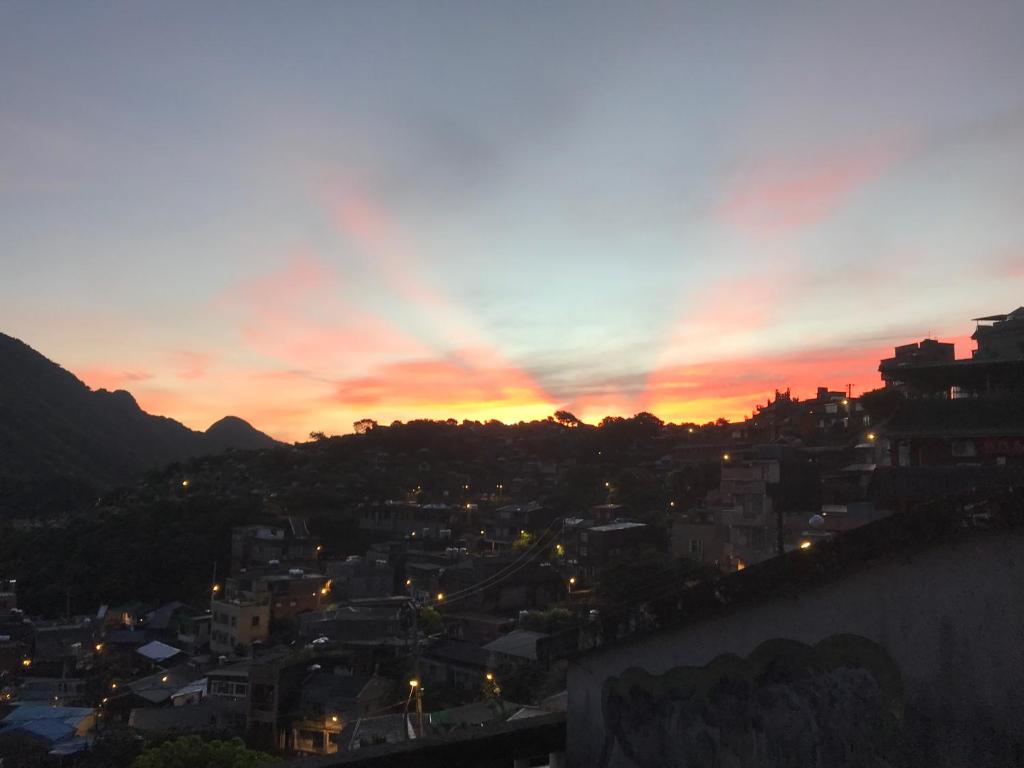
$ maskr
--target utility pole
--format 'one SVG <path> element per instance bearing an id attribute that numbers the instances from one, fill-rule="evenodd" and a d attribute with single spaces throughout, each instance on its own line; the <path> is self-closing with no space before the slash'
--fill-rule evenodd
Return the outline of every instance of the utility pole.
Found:
<path id="1" fill-rule="evenodd" d="M 406 703 L 405 712 L 407 717 L 411 700 L 415 697 L 417 722 L 417 738 L 422 738 L 424 734 L 423 721 L 422 684 L 420 677 L 420 651 L 418 618 L 419 608 L 415 600 L 411 598 L 409 605 L 412 615 L 412 627 L 413 657 L 414 661 L 413 670 L 413 678 L 409 681 L 410 691 Z M 408 738 L 408 730 L 406 726 L 406 738 Z"/>
<path id="2" fill-rule="evenodd" d="M 420 678 L 420 654 L 419 631 L 419 606 L 414 603 L 413 608 L 414 663 L 414 693 L 416 701 L 417 721 L 417 731 L 419 739 L 424 737 L 423 728 L 422 682 Z"/>

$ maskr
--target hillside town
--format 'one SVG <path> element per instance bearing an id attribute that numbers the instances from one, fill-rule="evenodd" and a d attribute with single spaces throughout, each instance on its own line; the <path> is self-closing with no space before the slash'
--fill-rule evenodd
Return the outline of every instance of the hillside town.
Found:
<path id="1" fill-rule="evenodd" d="M 640 734 L 637 687 L 662 685 L 628 678 L 640 654 L 665 655 L 665 670 L 684 659 L 665 650 L 669 638 L 702 659 L 704 643 L 746 657 L 725 624 L 805 589 L 814 572 L 840 596 L 817 613 L 858 605 L 853 581 L 900 561 L 893 586 L 962 568 L 963 583 L 974 583 L 972 559 L 929 560 L 934 547 L 971 548 L 995 568 L 1005 553 L 985 536 L 997 528 L 1018 537 L 1019 495 L 1024 487 L 1024 313 L 1024 308 L 975 319 L 972 356 L 957 359 L 953 344 L 930 338 L 901 345 L 879 362 L 880 386 L 865 392 L 831 384 L 804 398 L 779 390 L 743 421 L 667 425 L 650 413 L 589 426 L 567 412 L 521 426 L 434 422 L 382 425 L 366 420 L 345 438 L 316 434 L 308 444 L 239 451 L 184 461 L 104 495 L 96 504 L 114 541 L 128 512 L 191 509 L 211 526 L 202 544 L 191 545 L 169 526 L 150 543 L 121 542 L 104 560 L 79 542 L 75 520 L 64 513 L 5 522 L 0 594 L 0 755 L 33 755 L 31 765 L 126 766 L 147 748 L 190 733 L 231 740 L 297 766 L 360 765 L 596 765 L 657 765 L 657 754 Z M 59 549 L 47 570 L 30 571 L 16 558 L 30 550 Z M 87 585 L 69 575 L 87 566 L 110 575 Z M 811 620 L 793 604 L 779 610 L 794 627 Z M 228 507 L 248 510 L 217 520 L 202 510 Z M 866 629 L 859 631 L 901 663 L 899 653 Z M 989 755 L 992 766 L 1009 753 L 979 749 L 961 756 Z M 809 639 L 801 665 L 824 652 Z M 1004 743 L 1024 744 L 1019 722 Z M 826 634 L 852 631 L 838 617 Z"/>

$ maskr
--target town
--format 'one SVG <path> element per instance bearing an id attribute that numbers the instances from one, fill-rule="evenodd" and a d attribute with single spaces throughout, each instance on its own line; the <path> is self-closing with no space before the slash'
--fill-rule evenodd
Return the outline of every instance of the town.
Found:
<path id="1" fill-rule="evenodd" d="M 567 411 L 532 423 L 460 422 L 356 423 L 354 434 L 249 451 L 234 450 L 181 461 L 104 494 L 89 511 L 3 520 L 0 541 L 0 753 L 4 765 L 125 766 L 155 750 L 186 749 L 190 738 L 221 741 L 293 766 L 661 765 L 658 729 L 707 730 L 710 674 L 752 681 L 759 701 L 803 674 L 803 698 L 834 692 L 785 726 L 767 719 L 761 736 L 781 754 L 804 755 L 795 732 L 824 732 L 819 754 L 856 754 L 860 764 L 899 764 L 914 749 L 928 765 L 1011 765 L 1022 753 L 1019 650 L 1002 652 L 1023 630 L 1020 545 L 1024 524 L 1024 307 L 974 320 L 971 357 L 956 358 L 954 344 L 931 338 L 905 343 L 878 364 L 879 382 L 860 391 L 828 381 L 806 397 L 779 390 L 742 421 L 670 424 L 649 413 L 587 425 Z M 721 727 L 704 748 L 745 765 L 761 764 Z M 684 765 L 686 738 L 669 747 Z M 944 661 L 924 664 L 934 641 Z"/>

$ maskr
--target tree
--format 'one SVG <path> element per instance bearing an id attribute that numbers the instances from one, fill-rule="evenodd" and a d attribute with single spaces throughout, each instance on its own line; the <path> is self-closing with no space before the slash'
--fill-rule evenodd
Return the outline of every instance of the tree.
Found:
<path id="1" fill-rule="evenodd" d="M 675 605 L 677 596 L 686 583 L 713 578 L 716 574 L 713 568 L 685 559 L 673 559 L 669 555 L 650 546 L 643 546 L 627 550 L 613 560 L 601 575 L 596 586 L 596 594 L 600 601 L 601 619 L 607 633 L 614 637 L 620 623 L 629 623 L 630 617 L 645 615 L 659 625 L 676 614 Z"/>
<path id="2" fill-rule="evenodd" d="M 310 439 L 314 441 L 322 441 L 327 439 L 326 433 L 322 431 L 313 431 L 309 433 Z"/>
<path id="3" fill-rule="evenodd" d="M 554 419 L 563 426 L 572 428 L 579 427 L 582 422 L 573 414 L 571 412 L 564 410 L 555 411 Z"/>
<path id="4" fill-rule="evenodd" d="M 48 750 L 41 741 L 23 733 L 11 733 L 0 736 L 0 766 L 9 766 L 21 768 L 44 768 L 49 765 Z"/>
<path id="5" fill-rule="evenodd" d="M 379 425 L 374 419 L 364 418 L 354 422 L 353 425 L 354 432 L 359 435 L 366 434 L 377 427 Z"/>
<path id="6" fill-rule="evenodd" d="M 249 750 L 241 739 L 204 741 L 197 736 L 185 736 L 146 750 L 133 761 L 131 768 L 253 768 L 275 762 L 275 758 L 265 753 Z"/>
<path id="7" fill-rule="evenodd" d="M 419 625 L 422 632 L 428 636 L 439 634 L 444 631 L 444 625 L 443 620 L 439 612 L 433 608 L 428 606 L 420 609 L 419 616 Z"/>
<path id="8" fill-rule="evenodd" d="M 143 750 L 145 742 L 143 738 L 137 734 L 120 729 L 109 730 L 105 728 L 96 738 L 88 750 L 81 756 L 76 764 L 79 768 L 128 768 L 132 762 Z"/>

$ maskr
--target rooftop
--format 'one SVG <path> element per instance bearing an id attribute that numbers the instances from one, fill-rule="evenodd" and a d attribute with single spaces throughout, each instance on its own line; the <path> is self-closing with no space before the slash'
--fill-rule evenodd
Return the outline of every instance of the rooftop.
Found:
<path id="1" fill-rule="evenodd" d="M 537 641 L 548 637 L 547 634 L 525 630 L 517 629 L 489 643 L 483 647 L 485 651 L 534 660 L 537 660 Z"/>
<path id="2" fill-rule="evenodd" d="M 592 527 L 588 529 L 591 532 L 608 532 L 648 527 L 644 523 L 632 522 L 616 522 L 608 524 Z"/>

